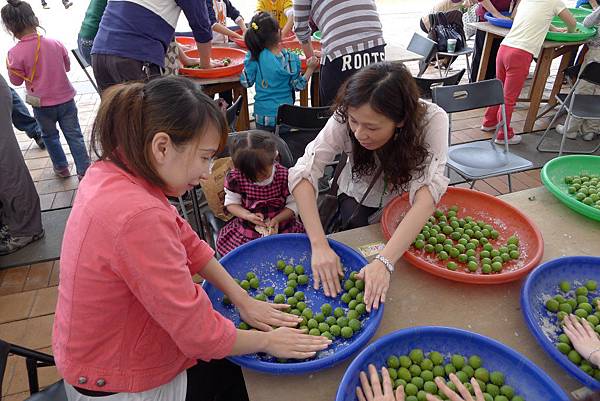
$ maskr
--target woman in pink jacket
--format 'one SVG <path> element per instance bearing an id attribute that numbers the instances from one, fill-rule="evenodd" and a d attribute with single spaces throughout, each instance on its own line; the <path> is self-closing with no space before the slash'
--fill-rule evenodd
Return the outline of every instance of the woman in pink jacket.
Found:
<path id="1" fill-rule="evenodd" d="M 240 368 L 223 359 L 230 355 L 264 352 L 283 358 L 307 358 L 330 344 L 326 338 L 309 336 L 294 328 L 300 318 L 283 312 L 284 306 L 258 301 L 248 296 L 214 258 L 212 249 L 200 239 L 169 203 L 166 196 L 179 196 L 208 176 L 212 159 L 226 140 L 225 122 L 221 112 L 196 84 L 184 78 L 159 78 L 147 84 L 135 83 L 117 85 L 105 92 L 91 137 L 100 160 L 91 166 L 80 186 L 65 232 L 61 257 L 59 293 L 53 333 L 53 349 L 58 369 L 64 378 L 68 401 L 96 399 L 144 401 L 225 400 L 246 400 L 247 396 Z M 214 310 L 205 292 L 191 280 L 196 272 L 224 292 L 238 308 L 244 321 L 263 331 L 242 331 Z"/>

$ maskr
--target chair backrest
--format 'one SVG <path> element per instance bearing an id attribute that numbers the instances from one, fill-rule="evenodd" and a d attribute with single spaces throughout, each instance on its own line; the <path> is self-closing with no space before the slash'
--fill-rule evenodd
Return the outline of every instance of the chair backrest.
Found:
<path id="1" fill-rule="evenodd" d="M 88 78 L 88 79 L 98 94 L 100 94 L 99 88 L 98 87 L 95 81 L 89 73 L 87 69 L 90 65 L 85 59 L 82 55 L 78 49 L 71 49 L 71 51 L 73 55 L 84 72 Z"/>
<path id="2" fill-rule="evenodd" d="M 437 46 L 436 42 L 418 33 L 414 33 L 408 46 L 407 50 L 420 55 L 424 57 L 427 62 L 434 53 Z"/>
<path id="3" fill-rule="evenodd" d="M 71 51 L 74 56 L 78 62 L 81 67 L 81 68 L 85 69 L 89 67 L 90 67 L 90 65 L 85 59 L 79 50 L 80 49 L 71 49 Z"/>
<path id="4" fill-rule="evenodd" d="M 596 85 L 600 85 L 600 62 L 592 62 L 588 63 L 580 74 L 578 78 L 584 80 Z"/>
<path id="5" fill-rule="evenodd" d="M 285 141 L 274 134 L 270 133 L 273 137 L 276 144 L 279 155 L 279 163 L 288 169 L 294 165 L 294 161 L 292 155 L 288 146 Z M 238 138 L 241 136 L 247 136 L 251 132 L 260 130 L 249 130 L 245 131 L 241 131 L 229 134 L 228 136 L 227 145 L 223 151 L 216 156 L 216 158 L 220 158 L 230 156 L 230 147 L 233 143 L 233 140 Z M 262 132 L 267 132 L 265 131 L 259 131 Z"/>
<path id="6" fill-rule="evenodd" d="M 243 97 L 240 95 L 226 111 L 226 120 L 232 133 L 236 131 L 235 126 L 241 110 L 243 102 Z"/>
<path id="7" fill-rule="evenodd" d="M 312 141 L 313 141 L 332 115 L 330 107 L 306 107 L 290 105 L 285 104 L 278 107 L 277 122 L 275 134 L 284 140 L 290 149 L 294 162 L 303 155 L 306 147 Z M 290 130 L 281 129 L 283 126 L 292 129 Z"/>
<path id="8" fill-rule="evenodd" d="M 487 80 L 464 84 L 451 86 L 437 86 L 432 89 L 432 100 L 441 107 L 448 113 L 452 113 L 477 109 L 504 104 L 504 100 L 503 89 L 501 81 L 496 78 L 491 80 Z"/>
<path id="9" fill-rule="evenodd" d="M 283 104 L 279 106 L 277 113 L 276 122 L 277 126 L 284 125 L 291 128 L 306 130 L 321 130 L 325 125 L 332 113 L 329 107 L 310 107 L 298 106 L 287 104 Z"/>
<path id="10" fill-rule="evenodd" d="M 440 78 L 437 77 L 433 78 L 414 77 L 415 80 L 420 90 L 421 94 L 421 98 L 427 99 L 431 99 L 432 95 L 432 88 L 439 86 L 447 86 L 458 85 L 464 74 L 466 70 L 463 69 L 452 75 L 446 77 Z"/>

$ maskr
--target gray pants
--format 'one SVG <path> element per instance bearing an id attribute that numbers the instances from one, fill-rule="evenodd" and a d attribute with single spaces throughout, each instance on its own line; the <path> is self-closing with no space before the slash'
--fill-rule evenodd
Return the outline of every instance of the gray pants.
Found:
<path id="1" fill-rule="evenodd" d="M 12 236 L 30 236 L 39 234 L 42 230 L 40 200 L 30 174 L 24 160 L 14 133 L 11 121 L 12 105 L 12 96 L 4 77 L 0 75 L 0 223 L 7 225 Z"/>

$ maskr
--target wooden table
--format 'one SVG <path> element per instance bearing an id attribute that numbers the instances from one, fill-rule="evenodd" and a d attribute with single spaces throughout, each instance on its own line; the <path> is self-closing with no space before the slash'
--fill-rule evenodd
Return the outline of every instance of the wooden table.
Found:
<path id="1" fill-rule="evenodd" d="M 524 280 L 500 285 L 477 286 L 459 283 L 436 277 L 416 268 L 401 260 L 397 265 L 389 290 L 383 319 L 374 339 L 399 329 L 424 325 L 449 326 L 469 330 L 496 339 L 524 355 L 544 370 L 568 393 L 581 386 L 545 353 L 528 330 L 520 309 L 520 291 Z M 598 244 L 600 240 L 600 224 L 575 213 L 559 202 L 546 189 L 541 187 L 501 196 L 500 198 L 517 207 L 537 224 L 544 237 L 545 243 L 544 260 L 570 255 L 598 255 Z M 273 376 L 244 369 L 244 374 L 250 399 L 254 401 L 309 400 L 334 400 L 337 389 L 346 368 L 351 361 L 349 360 L 330 369 L 310 374 L 295 376 Z M 335 234 L 332 238 L 354 247 L 383 240 L 379 224 Z"/>
<path id="2" fill-rule="evenodd" d="M 405 47 L 396 45 L 386 45 L 385 50 L 386 56 L 386 60 L 393 62 L 401 62 L 418 61 L 423 59 L 423 56 L 408 50 Z"/>
<path id="3" fill-rule="evenodd" d="M 529 93 L 528 98 L 519 100 L 531 102 L 524 126 L 524 132 L 531 132 L 538 117 L 538 112 L 542 101 L 547 102 L 549 107 L 541 114 L 543 115 L 557 103 L 555 97 L 561 89 L 564 75 L 563 71 L 570 63 L 573 57 L 573 51 L 587 41 L 571 42 L 559 42 L 544 40 L 540 54 L 537 57 L 537 62 L 532 85 Z M 469 23 L 469 25 L 487 33 L 486 36 L 477 78 L 478 81 L 485 79 L 487 69 L 489 62 L 495 62 L 495 60 L 490 60 L 490 56 L 493 40 L 499 38 L 504 38 L 509 31 L 509 29 L 496 26 L 488 22 Z M 544 89 L 550 73 L 551 64 L 554 59 L 562 56 L 562 58 L 549 99 L 542 100 Z"/>

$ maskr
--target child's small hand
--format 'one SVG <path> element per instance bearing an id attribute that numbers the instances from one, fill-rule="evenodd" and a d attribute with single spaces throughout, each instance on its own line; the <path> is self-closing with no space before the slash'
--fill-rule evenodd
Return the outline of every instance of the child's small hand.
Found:
<path id="1" fill-rule="evenodd" d="M 307 60 L 307 68 L 312 70 L 316 69 L 319 65 L 319 60 L 317 57 L 313 56 Z"/>
<path id="2" fill-rule="evenodd" d="M 266 227 L 270 229 L 271 236 L 273 234 L 277 234 L 278 232 L 278 226 L 279 222 L 275 219 L 267 219 L 266 223 Z"/>
<path id="3" fill-rule="evenodd" d="M 244 217 L 244 219 L 254 224 L 259 226 L 266 227 L 266 225 L 264 221 L 264 216 L 260 213 L 254 213 L 248 212 Z"/>

